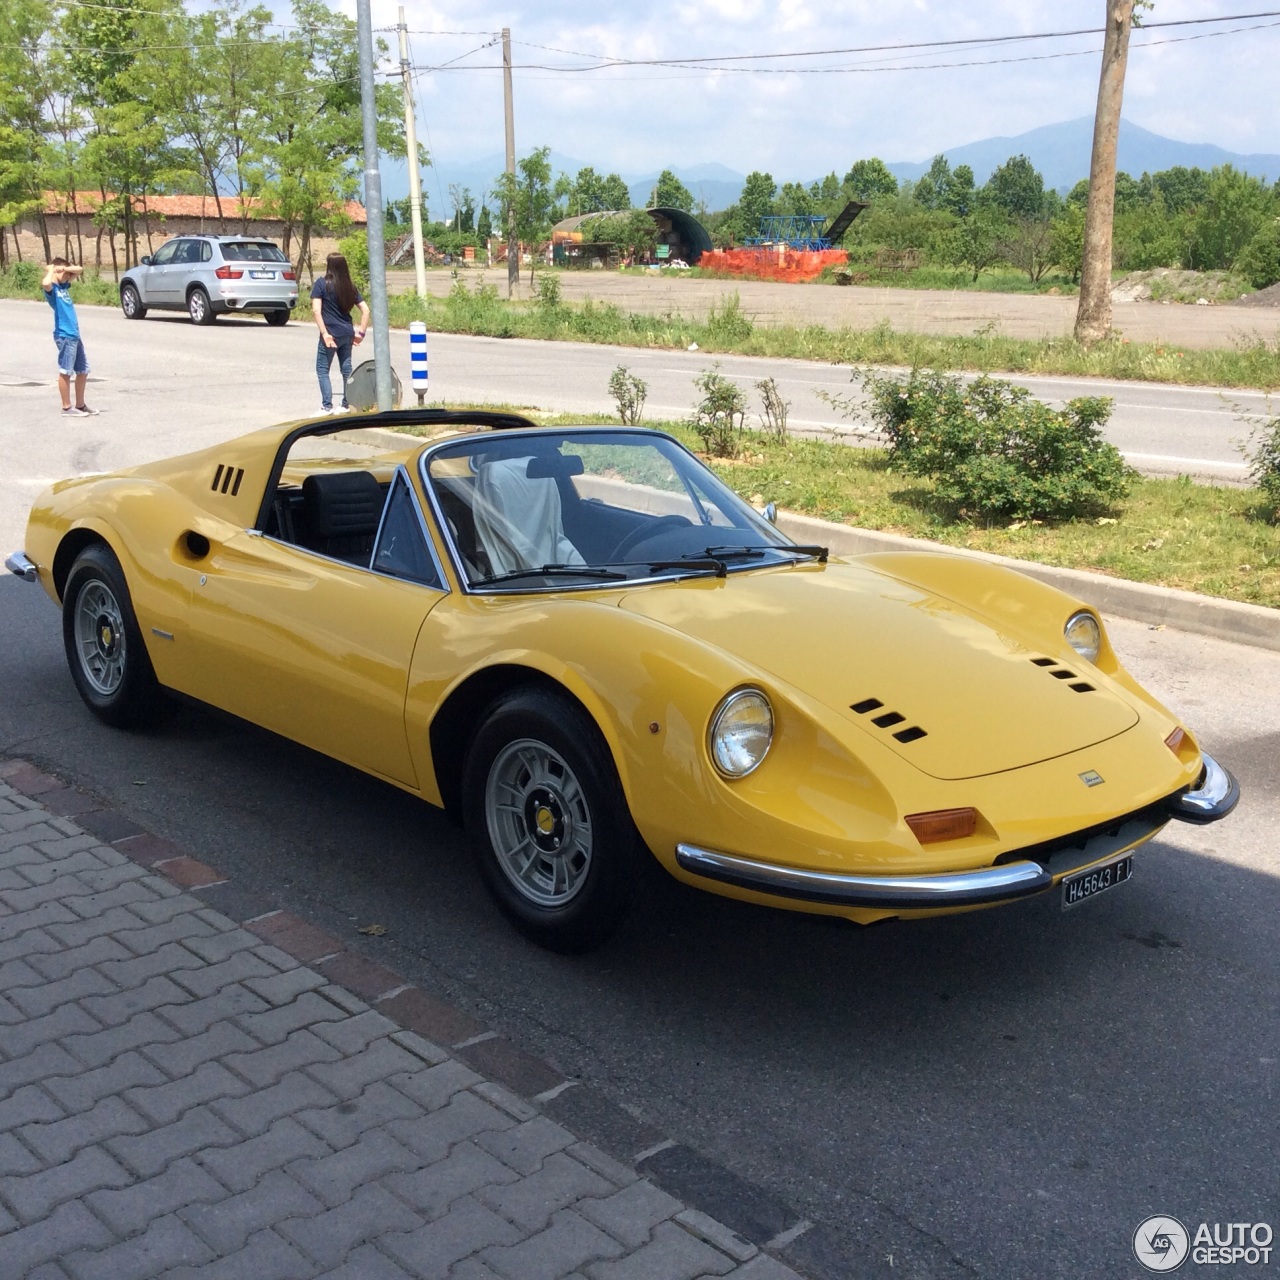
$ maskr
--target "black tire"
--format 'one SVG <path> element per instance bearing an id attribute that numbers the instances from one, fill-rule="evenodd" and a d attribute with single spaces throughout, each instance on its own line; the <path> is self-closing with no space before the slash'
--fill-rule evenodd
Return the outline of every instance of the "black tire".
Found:
<path id="1" fill-rule="evenodd" d="M 121 287 L 120 299 L 123 313 L 128 320 L 139 320 L 146 317 L 147 308 L 143 305 L 136 286 L 131 283 L 126 283 Z"/>
<path id="2" fill-rule="evenodd" d="M 463 822 L 485 884 L 502 910 L 523 934 L 548 950 L 576 955 L 599 946 L 617 926 L 633 901 L 639 874 L 641 845 L 605 740 L 594 723 L 575 702 L 548 690 L 527 688 L 510 692 L 491 706 L 472 738 L 463 771 Z M 526 844 L 531 854 L 523 870 L 515 868 L 517 857 Z"/>
<path id="3" fill-rule="evenodd" d="M 73 681 L 89 709 L 104 722 L 118 728 L 134 728 L 159 722 L 171 706 L 156 678 L 139 628 L 121 567 L 112 550 L 98 543 L 85 549 L 74 562 L 63 593 L 62 613 L 64 646 Z"/>
<path id="4" fill-rule="evenodd" d="M 188 295 L 187 302 L 188 311 L 193 324 L 203 326 L 212 324 L 215 318 L 215 313 L 207 293 L 201 286 L 195 286 Z"/>
<path id="5" fill-rule="evenodd" d="M 288 324 L 290 317 L 290 313 L 286 311 L 281 310 L 279 311 L 269 311 L 264 313 L 265 318 L 267 323 L 274 327 L 282 327 Z"/>

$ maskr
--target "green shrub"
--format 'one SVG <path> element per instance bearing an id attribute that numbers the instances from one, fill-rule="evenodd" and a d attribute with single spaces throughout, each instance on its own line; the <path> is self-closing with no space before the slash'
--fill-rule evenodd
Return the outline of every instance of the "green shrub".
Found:
<path id="1" fill-rule="evenodd" d="M 1242 450 L 1250 466 L 1250 477 L 1259 488 L 1273 520 L 1280 520 L 1280 416 L 1259 421 L 1254 420 L 1254 426 L 1248 439 Z"/>
<path id="2" fill-rule="evenodd" d="M 353 282 L 367 299 L 370 291 L 370 267 L 367 234 L 365 230 L 358 230 L 338 242 L 338 250 L 346 259 Z M 318 274 L 323 275 L 325 270 L 321 267 Z"/>
<path id="3" fill-rule="evenodd" d="M 608 384 L 608 390 L 615 400 L 621 421 L 625 425 L 634 425 L 639 422 L 647 396 L 647 384 L 638 375 L 632 375 L 625 366 L 618 365 L 611 375 Z"/>
<path id="4" fill-rule="evenodd" d="M 730 344 L 740 342 L 751 336 L 754 328 L 751 319 L 742 312 L 739 294 L 735 291 L 723 299 L 719 306 L 713 304 L 709 310 L 705 322 L 705 329 L 708 337 L 717 342 Z"/>
<path id="5" fill-rule="evenodd" d="M 561 284 L 558 276 L 546 270 L 537 276 L 535 304 L 540 310 L 548 312 L 556 312 L 562 307 Z"/>
<path id="6" fill-rule="evenodd" d="M 1233 265 L 1234 273 L 1245 278 L 1254 289 L 1262 289 L 1280 281 L 1280 219 L 1271 219 L 1257 231 L 1243 249 Z"/>
<path id="7" fill-rule="evenodd" d="M 756 389 L 762 394 L 762 413 L 761 424 L 765 434 L 781 438 L 787 435 L 787 418 L 791 403 L 783 398 L 774 378 L 770 377 L 755 382 Z"/>
<path id="8" fill-rule="evenodd" d="M 905 380 L 869 372 L 861 380 L 871 402 L 872 416 L 890 449 L 890 464 L 910 474 L 932 478 L 938 498 L 962 517 L 990 520 L 1006 518 L 1060 520 L 1102 512 L 1127 495 L 1132 472 L 1116 448 L 1103 439 L 1101 428 L 1112 412 L 1109 398 L 1081 397 L 1056 410 L 1033 398 L 1025 388 L 983 376 L 969 384 L 959 377 L 916 368 Z"/>
<path id="9" fill-rule="evenodd" d="M 695 385 L 702 394 L 702 399 L 695 408 L 690 424 L 702 441 L 705 449 L 712 457 L 734 457 L 737 453 L 747 405 L 746 395 L 736 384 L 719 372 L 720 366 L 718 362 L 710 369 L 706 370 L 695 379 Z"/>
<path id="10" fill-rule="evenodd" d="M 5 271 L 6 283 L 19 293 L 39 291 L 43 275 L 42 266 L 35 262 L 24 260 L 11 263 Z"/>

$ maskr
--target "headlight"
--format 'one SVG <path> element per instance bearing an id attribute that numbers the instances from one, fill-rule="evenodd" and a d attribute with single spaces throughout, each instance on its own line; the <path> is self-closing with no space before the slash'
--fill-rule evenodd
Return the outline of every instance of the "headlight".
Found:
<path id="1" fill-rule="evenodd" d="M 1076 652 L 1091 663 L 1096 662 L 1101 648 L 1101 627 L 1096 617 L 1089 611 L 1078 611 L 1067 620 L 1064 629 L 1064 635 L 1067 641 Z"/>
<path id="2" fill-rule="evenodd" d="M 731 694 L 722 701 L 711 719 L 708 740 L 711 757 L 718 771 L 728 778 L 742 778 L 758 767 L 768 753 L 773 735 L 773 718 L 768 698 L 758 689 L 742 689 Z"/>

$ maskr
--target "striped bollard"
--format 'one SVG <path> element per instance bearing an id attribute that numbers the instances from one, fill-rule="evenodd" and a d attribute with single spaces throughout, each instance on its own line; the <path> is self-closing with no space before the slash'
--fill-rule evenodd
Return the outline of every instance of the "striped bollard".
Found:
<path id="1" fill-rule="evenodd" d="M 417 396 L 419 408 L 423 405 L 428 389 L 429 375 L 428 370 L 427 327 L 424 321 L 410 322 L 409 331 L 411 385 Z"/>

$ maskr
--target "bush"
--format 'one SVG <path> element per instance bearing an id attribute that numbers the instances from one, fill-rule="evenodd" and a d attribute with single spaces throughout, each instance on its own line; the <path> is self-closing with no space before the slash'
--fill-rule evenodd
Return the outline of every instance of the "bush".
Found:
<path id="1" fill-rule="evenodd" d="M 695 385 L 702 394 L 702 399 L 695 408 L 690 424 L 701 439 L 707 452 L 714 457 L 734 457 L 737 452 L 747 405 L 746 395 L 736 384 L 719 372 L 719 362 L 695 378 Z"/>
<path id="2" fill-rule="evenodd" d="M 608 389 L 616 402 L 621 422 L 625 425 L 634 425 L 639 422 L 647 396 L 647 384 L 638 376 L 632 375 L 625 366 L 618 365 L 609 378 Z"/>
<path id="3" fill-rule="evenodd" d="M 873 373 L 864 374 L 862 384 L 872 404 L 872 415 L 890 449 L 890 463 L 904 472 L 934 479 L 937 496 L 961 516 L 991 520 L 1007 518 L 1060 520 L 1102 512 L 1127 495 L 1132 472 L 1116 448 L 1103 439 L 1101 428 L 1111 414 L 1109 398 L 1085 397 L 1070 401 L 1063 410 L 1055 410 L 1031 397 L 1029 392 L 1006 381 L 982 377 L 967 385 L 960 377 L 914 368 L 905 381 Z"/>
<path id="4" fill-rule="evenodd" d="M 1250 465 L 1250 477 L 1261 491 L 1272 520 L 1280 520 L 1280 416 L 1261 421 L 1254 420 L 1255 424 L 1242 451 Z"/>
<path id="5" fill-rule="evenodd" d="M 779 438 L 785 437 L 787 433 L 787 418 L 791 403 L 783 398 L 774 378 L 770 377 L 755 382 L 756 389 L 761 393 L 763 410 L 761 424 L 766 434 Z"/>
<path id="6" fill-rule="evenodd" d="M 1233 265 L 1233 271 L 1246 279 L 1254 289 L 1262 289 L 1280 281 L 1280 219 L 1271 219 L 1256 232 L 1241 252 Z"/>
<path id="7" fill-rule="evenodd" d="M 36 262 L 24 260 L 11 263 L 5 271 L 6 282 L 16 291 L 23 293 L 39 291 L 44 268 Z"/>
<path id="8" fill-rule="evenodd" d="M 338 244 L 338 251 L 345 257 L 352 280 L 363 296 L 368 297 L 370 290 L 370 268 L 367 235 L 366 231 L 359 230 L 340 240 Z M 319 274 L 325 274 L 322 268 Z"/>
<path id="9" fill-rule="evenodd" d="M 741 342 L 753 334 L 753 324 L 750 318 L 742 312 L 739 294 L 735 291 L 723 299 L 722 305 L 712 304 L 705 321 L 706 332 L 709 339 L 722 343 L 731 344 Z"/>
<path id="10" fill-rule="evenodd" d="M 561 284 L 557 275 L 544 271 L 537 279 L 535 305 L 541 310 L 547 312 L 557 312 L 562 306 L 561 292 Z"/>

